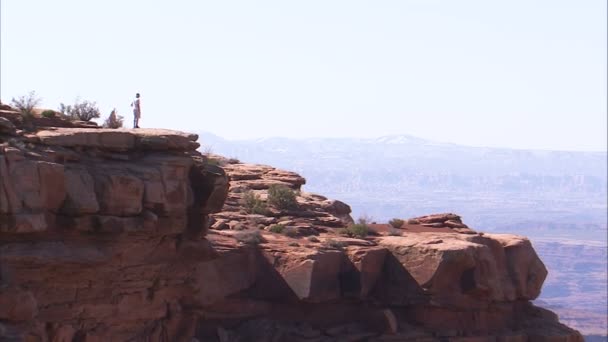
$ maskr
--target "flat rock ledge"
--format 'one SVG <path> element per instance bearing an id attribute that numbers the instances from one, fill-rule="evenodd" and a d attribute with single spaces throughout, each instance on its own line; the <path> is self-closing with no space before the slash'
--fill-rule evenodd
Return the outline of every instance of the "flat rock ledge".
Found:
<path id="1" fill-rule="evenodd" d="M 197 141 L 199 135 L 164 129 L 105 129 L 61 128 L 54 128 L 38 132 L 31 138 L 44 145 L 69 147 L 96 148 L 117 151 L 146 150 L 159 151 L 171 150 L 188 151 L 196 150 L 200 145 Z"/>

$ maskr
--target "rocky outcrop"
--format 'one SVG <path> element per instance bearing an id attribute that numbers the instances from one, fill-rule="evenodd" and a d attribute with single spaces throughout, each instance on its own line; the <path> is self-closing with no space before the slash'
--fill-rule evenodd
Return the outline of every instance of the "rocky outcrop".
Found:
<path id="1" fill-rule="evenodd" d="M 378 232 L 365 238 L 346 237 L 342 229 L 352 223 L 349 205 L 301 190 L 305 180 L 297 174 L 266 166 L 245 164 L 215 156 L 204 156 L 196 152 L 196 136 L 167 130 L 44 129 L 27 133 L 7 125 L 0 133 L 0 341 L 502 341 L 583 341 L 578 333 L 560 324 L 556 316 L 529 303 L 538 295 L 547 272 L 528 240 L 520 236 L 474 233 L 469 227 L 423 226 L 428 223 L 462 223 L 459 217 L 417 219 L 427 231 L 404 228 L 399 234 Z M 244 194 L 253 194 L 267 203 L 269 187 L 276 183 L 294 191 L 297 204 L 286 209 L 270 206 L 261 214 L 249 214 L 242 204 Z"/>
<path id="2" fill-rule="evenodd" d="M 196 136 L 164 130 L 141 130 L 135 131 L 98 129 L 92 130 L 67 128 L 36 132 L 35 138 L 26 142 L 13 139 L 0 147 L 0 214 L 3 218 L 0 225 L 0 232 L 25 233 L 74 229 L 83 231 L 114 232 L 130 230 L 153 229 L 159 225 L 160 220 L 171 221 L 177 231 L 193 205 L 198 206 L 205 215 L 212 211 L 205 206 L 210 205 L 218 211 L 220 205 L 206 202 L 212 193 L 225 195 L 213 200 L 223 204 L 228 188 L 227 179 L 222 171 L 204 165 L 204 160 L 193 151 L 198 147 Z"/>
<path id="3" fill-rule="evenodd" d="M 210 259 L 215 254 L 202 238 L 208 227 L 208 215 L 221 209 L 228 192 L 228 180 L 222 169 L 208 164 L 197 151 L 196 136 L 165 130 L 124 130 L 55 128 L 26 133 L 16 130 L 0 136 L 0 340 L 87 340 L 97 336 L 103 340 L 125 340 L 144 332 L 146 327 L 167 315 L 170 305 L 175 305 L 178 293 L 188 287 L 202 287 L 199 281 L 208 282 L 211 278 L 197 279 L 197 271 L 189 280 L 192 269 L 179 267 L 180 261 L 192 258 Z M 248 260 L 246 251 L 217 259 L 222 265 L 204 264 L 203 268 L 231 269 L 240 260 Z M 202 298 L 218 296 L 229 290 L 219 279 L 216 287 L 206 285 L 195 295 Z M 162 275 L 166 269 L 172 269 L 174 286 L 165 290 Z M 246 286 L 247 282 L 243 282 L 229 274 L 235 281 L 235 287 Z"/>
<path id="4" fill-rule="evenodd" d="M 380 246 L 386 247 L 408 271 L 412 276 L 425 290 L 431 301 L 441 306 L 464 308 L 486 307 L 490 302 L 508 302 L 533 300 L 538 297 L 543 282 L 547 275 L 547 270 L 534 251 L 529 241 L 522 237 L 511 235 L 488 234 L 484 235 L 453 234 L 449 235 L 428 233 L 410 234 L 406 237 L 384 237 L 379 242 Z"/>

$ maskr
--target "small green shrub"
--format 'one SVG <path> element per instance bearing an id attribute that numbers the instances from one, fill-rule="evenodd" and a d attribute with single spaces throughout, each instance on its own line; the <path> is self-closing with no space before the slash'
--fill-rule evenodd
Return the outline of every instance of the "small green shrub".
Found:
<path id="1" fill-rule="evenodd" d="M 225 162 L 228 164 L 236 164 L 240 163 L 239 159 L 235 158 L 230 158 Z"/>
<path id="2" fill-rule="evenodd" d="M 408 219 L 407 222 L 407 224 L 414 225 L 420 224 L 420 222 L 416 219 Z"/>
<path id="3" fill-rule="evenodd" d="M 369 228 L 367 224 L 357 223 L 359 224 L 354 224 L 348 227 L 347 229 L 351 236 L 360 238 L 364 238 L 368 235 L 369 231 Z"/>
<path id="4" fill-rule="evenodd" d="M 344 236 L 360 238 L 364 238 L 370 234 L 378 235 L 373 232 L 367 224 L 357 223 L 358 224 L 353 224 L 349 226 L 346 228 L 341 228 L 337 230 L 337 233 Z"/>
<path id="5" fill-rule="evenodd" d="M 289 227 L 285 228 L 284 232 L 283 232 L 286 236 L 294 238 L 298 236 L 299 234 L 297 229 L 293 227 Z"/>
<path id="6" fill-rule="evenodd" d="M 286 186 L 282 185 L 274 184 L 269 187 L 268 192 L 268 200 L 269 204 L 279 209 L 293 209 L 297 207 L 296 195 L 295 192 Z"/>
<path id="7" fill-rule="evenodd" d="M 402 227 L 404 225 L 405 221 L 401 219 L 397 218 L 393 218 L 393 219 L 389 221 L 389 223 L 393 228 L 398 229 Z"/>
<path id="8" fill-rule="evenodd" d="M 246 191 L 243 196 L 241 202 L 247 212 L 251 214 L 255 214 L 266 215 L 268 212 L 266 204 L 260 197 L 260 196 L 256 194 L 252 191 Z"/>
<path id="9" fill-rule="evenodd" d="M 33 109 L 40 103 L 41 99 L 36 95 L 35 91 L 32 91 L 26 95 L 16 98 L 18 99 L 12 98 L 11 103 L 12 106 L 17 108 L 20 112 L 24 119 L 30 119 L 34 117 Z"/>
<path id="10" fill-rule="evenodd" d="M 270 226 L 268 230 L 273 233 L 281 234 L 285 230 L 285 226 L 280 224 L 274 224 Z"/>
<path id="11" fill-rule="evenodd" d="M 350 236 L 350 233 L 348 229 L 346 228 L 340 228 L 336 230 L 337 234 L 344 236 Z"/>
<path id="12" fill-rule="evenodd" d="M 41 114 L 42 117 L 49 118 L 55 118 L 56 116 L 56 112 L 52 110 L 44 110 Z"/>
<path id="13" fill-rule="evenodd" d="M 259 230 L 250 230 L 246 231 L 240 231 L 233 236 L 237 239 L 236 240 L 242 243 L 250 245 L 258 245 L 258 244 L 266 242 L 266 241 L 261 234 Z"/>

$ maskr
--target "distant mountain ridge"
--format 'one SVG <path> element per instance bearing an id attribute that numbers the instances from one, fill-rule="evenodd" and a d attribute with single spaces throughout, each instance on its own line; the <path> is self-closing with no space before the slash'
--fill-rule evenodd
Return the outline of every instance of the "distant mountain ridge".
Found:
<path id="1" fill-rule="evenodd" d="M 339 152 L 344 156 L 355 154 L 359 152 L 373 152 L 385 159 L 398 159 L 406 162 L 408 157 L 419 157 L 419 160 L 409 160 L 413 164 L 444 157 L 443 161 L 470 161 L 478 165 L 491 165 L 497 158 L 503 161 L 502 165 L 495 165 L 496 169 L 519 171 L 527 170 L 534 171 L 542 170 L 549 173 L 558 174 L 565 172 L 570 172 L 574 174 L 586 174 L 600 177 L 606 175 L 606 164 L 607 152 L 530 150 L 484 147 L 476 147 L 431 141 L 407 135 L 392 135 L 375 138 L 313 138 L 299 139 L 278 137 L 235 140 L 230 140 L 205 132 L 200 133 L 202 144 L 222 152 L 227 151 L 237 155 L 242 159 L 252 157 L 257 158 L 267 153 L 304 153 L 297 158 L 301 159 L 313 155 L 334 155 Z M 457 171 L 461 169 L 461 165 L 451 164 Z M 527 162 L 534 162 L 525 168 Z M 279 156 L 274 157 L 280 161 Z M 556 165 L 555 161 L 561 162 Z"/>
<path id="2" fill-rule="evenodd" d="M 238 140 L 228 140 L 202 131 L 200 135 L 203 149 L 208 148 L 218 153 L 248 162 L 269 164 L 297 172 L 307 179 L 305 190 L 324 193 L 352 204 L 354 214 L 368 214 L 379 220 L 442 211 L 456 211 L 466 217 L 468 221 L 488 229 L 512 228 L 519 222 L 540 222 L 596 225 L 603 229 L 606 219 L 607 176 L 607 152 L 575 152 L 476 147 L 434 142 L 406 135 L 395 135 L 376 138 L 313 138 L 307 139 L 273 138 Z"/>

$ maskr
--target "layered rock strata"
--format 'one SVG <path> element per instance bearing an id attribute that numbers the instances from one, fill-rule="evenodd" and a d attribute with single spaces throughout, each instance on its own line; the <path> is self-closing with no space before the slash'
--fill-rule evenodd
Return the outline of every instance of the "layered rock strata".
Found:
<path id="1" fill-rule="evenodd" d="M 480 341 L 583 341 L 577 332 L 559 323 L 555 315 L 529 303 L 539 294 L 547 272 L 528 240 L 520 236 L 476 233 L 466 227 L 445 227 L 448 221 L 464 225 L 452 215 L 438 226 L 407 225 L 396 234 L 377 233 L 363 239 L 344 236 L 340 230 L 352 223 L 349 206 L 344 203 L 301 191 L 304 177 L 268 166 L 245 164 L 215 156 L 199 155 L 195 135 L 163 130 L 45 129 L 26 133 L 4 122 L 0 137 L 0 340 L 14 341 Z M 284 185 L 297 192 L 297 206 L 287 210 L 271 207 L 262 215 L 249 214 L 242 206 L 243 195 L 252 190 L 264 202 L 271 184 Z M 282 234 L 269 232 L 274 224 L 287 229 Z"/>

